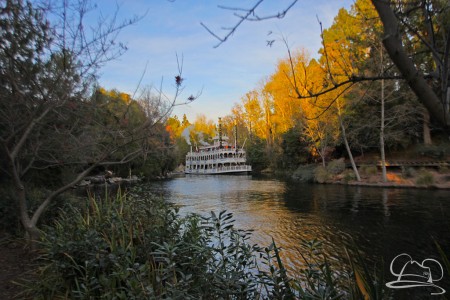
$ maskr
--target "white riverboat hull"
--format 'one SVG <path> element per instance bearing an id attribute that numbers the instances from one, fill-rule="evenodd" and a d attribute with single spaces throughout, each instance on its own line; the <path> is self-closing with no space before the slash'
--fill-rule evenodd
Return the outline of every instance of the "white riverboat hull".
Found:
<path id="1" fill-rule="evenodd" d="M 246 174 L 251 173 L 252 169 L 251 166 L 247 165 L 242 165 L 244 166 L 233 166 L 220 168 L 210 169 L 202 169 L 190 170 L 186 169 L 184 174 L 192 174 L 207 175 L 228 174 Z"/>

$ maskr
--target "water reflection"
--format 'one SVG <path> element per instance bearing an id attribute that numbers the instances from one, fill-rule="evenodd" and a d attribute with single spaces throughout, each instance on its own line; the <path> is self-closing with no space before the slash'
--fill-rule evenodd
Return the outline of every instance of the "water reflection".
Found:
<path id="1" fill-rule="evenodd" d="M 384 260 L 387 266 L 394 257 L 401 253 L 408 253 L 417 260 L 421 261 L 426 258 L 440 259 L 433 240 L 437 240 L 445 250 L 450 250 L 450 191 L 370 188 L 335 185 L 313 185 L 283 182 L 275 179 L 257 178 L 250 176 L 198 176 L 193 175 L 150 184 L 154 192 L 162 194 L 168 199 L 181 207 L 180 213 L 196 212 L 205 215 L 212 211 L 226 210 L 233 213 L 236 220 L 236 226 L 243 229 L 255 229 L 251 241 L 264 246 L 270 244 L 272 238 L 284 249 L 283 256 L 288 265 L 294 269 L 303 264 L 297 251 L 302 251 L 301 244 L 302 239 L 309 240 L 316 238 L 324 242 L 326 254 L 332 259 L 343 264 L 345 255 L 344 244 L 352 242 L 356 243 L 366 259 L 373 263 Z"/>

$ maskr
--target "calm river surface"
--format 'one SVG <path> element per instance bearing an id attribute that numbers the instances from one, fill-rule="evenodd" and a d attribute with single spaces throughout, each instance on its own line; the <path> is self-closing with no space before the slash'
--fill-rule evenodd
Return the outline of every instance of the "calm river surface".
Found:
<path id="1" fill-rule="evenodd" d="M 300 255 L 302 239 L 310 240 L 316 238 L 324 242 L 325 253 L 340 263 L 345 256 L 344 244 L 353 239 L 370 264 L 379 263 L 384 259 L 385 269 L 389 270 L 389 265 L 393 258 L 402 253 L 407 253 L 415 260 L 420 262 L 427 258 L 434 258 L 442 261 L 433 242 L 433 238 L 438 241 L 448 255 L 450 251 L 450 190 L 390 189 L 336 185 L 317 185 L 286 182 L 275 179 L 250 176 L 207 176 L 189 175 L 189 176 L 151 183 L 151 188 L 155 194 L 164 195 L 169 201 L 179 205 L 181 214 L 192 212 L 207 215 L 212 211 L 226 210 L 234 214 L 236 227 L 243 229 L 255 229 L 251 240 L 262 246 L 269 245 L 273 236 L 278 246 L 282 246 L 284 259 L 292 269 L 303 264 Z"/>

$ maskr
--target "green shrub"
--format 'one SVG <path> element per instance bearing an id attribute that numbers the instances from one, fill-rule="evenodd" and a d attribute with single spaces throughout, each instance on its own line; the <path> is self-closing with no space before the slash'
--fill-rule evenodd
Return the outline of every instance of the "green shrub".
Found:
<path id="1" fill-rule="evenodd" d="M 4 185 L 0 186 L 0 230 L 7 232 L 10 234 L 18 234 L 22 228 L 20 224 L 18 213 L 17 202 L 14 198 L 13 190 L 10 185 Z"/>
<path id="2" fill-rule="evenodd" d="M 419 155 L 434 159 L 442 159 L 447 155 L 450 153 L 450 149 L 449 145 L 444 143 L 445 144 L 435 145 L 421 145 L 416 148 L 416 151 Z"/>
<path id="3" fill-rule="evenodd" d="M 353 170 L 345 170 L 343 174 L 343 178 L 344 182 L 348 183 L 350 181 L 356 180 L 356 176 Z"/>
<path id="4" fill-rule="evenodd" d="M 252 166 L 252 171 L 256 172 L 256 173 L 260 172 L 270 166 L 272 159 L 267 156 L 265 140 L 258 138 L 254 137 L 254 138 L 250 140 L 246 147 L 247 155 L 247 163 Z"/>
<path id="5" fill-rule="evenodd" d="M 335 175 L 341 174 L 345 169 L 345 162 L 343 158 L 341 158 L 339 159 L 330 161 L 327 166 L 326 168 L 328 172 L 329 173 Z"/>
<path id="6" fill-rule="evenodd" d="M 314 173 L 314 178 L 316 182 L 321 183 L 325 183 L 328 179 L 329 181 L 330 176 L 326 168 L 322 166 L 318 166 L 320 167 L 315 168 Z"/>
<path id="7" fill-rule="evenodd" d="M 376 166 L 372 165 L 364 165 L 360 167 L 360 171 L 363 175 L 370 176 L 378 174 L 378 170 Z"/>
<path id="8" fill-rule="evenodd" d="M 416 176 L 417 175 L 417 171 L 416 169 L 412 167 L 407 167 L 403 166 L 401 167 L 402 177 L 405 178 L 412 178 Z"/>
<path id="9" fill-rule="evenodd" d="M 425 169 L 421 169 L 417 174 L 416 183 L 418 185 L 424 185 L 429 186 L 433 184 L 434 184 L 434 178 L 432 174 L 432 173 Z"/>
<path id="10" fill-rule="evenodd" d="M 292 175 L 292 178 L 297 181 L 311 183 L 315 182 L 314 181 L 314 170 L 316 166 L 311 164 L 309 165 L 303 165 L 298 167 L 294 172 Z"/>
<path id="11" fill-rule="evenodd" d="M 438 172 L 441 174 L 446 174 L 450 172 L 450 168 L 446 165 L 442 164 L 440 164 L 438 168 Z"/>

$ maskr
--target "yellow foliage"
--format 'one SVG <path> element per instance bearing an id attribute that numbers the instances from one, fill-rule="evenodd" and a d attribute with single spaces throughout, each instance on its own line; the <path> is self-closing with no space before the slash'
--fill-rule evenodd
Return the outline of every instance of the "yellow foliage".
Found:
<path id="1" fill-rule="evenodd" d="M 319 60 L 311 59 L 308 53 L 303 49 L 291 51 L 291 57 L 279 61 L 276 70 L 260 88 L 251 91 L 241 98 L 241 103 L 234 106 L 231 113 L 233 119 L 237 120 L 239 124 L 245 124 L 249 132 L 269 141 L 278 139 L 284 133 L 295 126 L 301 127 L 306 139 L 310 141 L 312 154 L 324 155 L 330 145 L 334 145 L 340 134 L 339 117 L 345 114 L 346 104 L 345 94 L 351 91 L 351 85 L 347 81 L 357 74 L 370 53 L 372 44 L 379 42 L 378 34 L 381 30 L 381 23 L 370 0 L 356 0 L 350 11 L 341 9 L 335 18 L 332 26 L 323 32 L 324 46 L 320 51 L 322 55 Z"/>
<path id="2" fill-rule="evenodd" d="M 129 104 L 131 100 L 131 96 L 130 95 L 126 93 L 120 92 L 119 94 L 119 98 L 127 104 Z"/>

